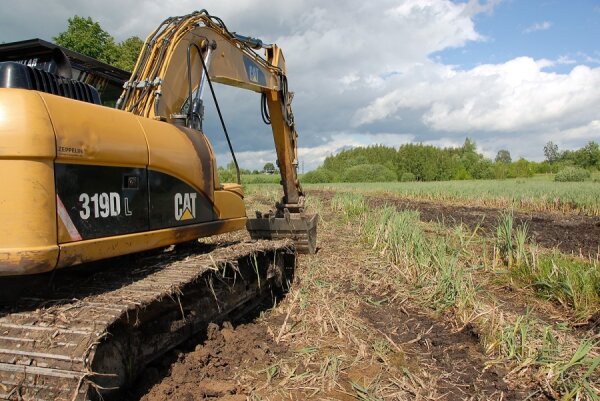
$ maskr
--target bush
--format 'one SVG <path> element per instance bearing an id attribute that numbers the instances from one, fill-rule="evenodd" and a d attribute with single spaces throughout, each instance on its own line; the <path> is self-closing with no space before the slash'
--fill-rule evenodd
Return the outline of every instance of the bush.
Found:
<path id="1" fill-rule="evenodd" d="M 380 164 L 362 164 L 351 167 L 344 172 L 342 176 L 342 182 L 384 182 L 395 181 L 397 178 L 396 174 L 388 168 Z"/>
<path id="2" fill-rule="evenodd" d="M 235 170 L 218 168 L 218 175 L 220 183 L 233 183 L 237 182 L 237 175 Z"/>
<path id="3" fill-rule="evenodd" d="M 301 182 L 308 183 L 330 183 L 336 181 L 336 175 L 331 171 L 325 168 L 321 167 L 317 169 L 304 174 L 300 179 Z"/>
<path id="4" fill-rule="evenodd" d="M 406 182 L 415 181 L 416 179 L 415 175 L 409 172 L 403 172 L 400 178 L 401 183 L 402 182 Z"/>
<path id="5" fill-rule="evenodd" d="M 556 174 L 554 178 L 555 181 L 564 182 L 579 182 L 583 181 L 591 176 L 589 171 L 585 169 L 576 167 L 565 167 Z"/>
<path id="6" fill-rule="evenodd" d="M 245 174 L 241 176 L 241 180 L 243 184 L 279 184 L 281 180 L 280 174 Z"/>

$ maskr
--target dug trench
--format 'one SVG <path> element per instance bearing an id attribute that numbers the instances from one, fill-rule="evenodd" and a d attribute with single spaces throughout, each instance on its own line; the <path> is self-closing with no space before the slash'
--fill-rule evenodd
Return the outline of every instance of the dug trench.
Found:
<path id="1" fill-rule="evenodd" d="M 291 291 L 283 301 L 269 310 L 239 321 L 210 326 L 205 335 L 197 337 L 147 368 L 125 399 L 129 401 L 150 401 L 172 399 L 188 401 L 205 400 L 408 400 L 420 399 L 457 400 L 471 399 L 504 400 L 536 399 L 535 384 L 521 378 L 517 381 L 507 378 L 508 372 L 502 365 L 492 363 L 480 345 L 477 330 L 470 325 L 458 328 L 446 320 L 406 298 L 395 298 L 386 283 L 375 280 L 368 272 L 373 269 L 392 269 L 386 260 L 362 243 L 354 231 L 341 228 L 332 215 L 323 215 L 319 230 L 318 254 L 299 256 L 295 279 Z"/>
<path id="2" fill-rule="evenodd" d="M 556 212 L 542 212 L 519 210 L 513 210 L 515 226 L 527 224 L 532 241 L 543 247 L 551 249 L 556 247 L 562 252 L 569 254 L 581 255 L 585 257 L 597 257 L 600 252 L 600 217 Z M 498 220 L 505 209 L 465 205 L 404 198 L 387 195 L 365 195 L 371 207 L 375 208 L 387 205 L 395 207 L 399 210 L 419 210 L 421 220 L 425 222 L 442 222 L 446 224 L 464 224 L 471 230 L 477 229 L 488 235 L 494 235 Z M 326 201 L 330 200 L 336 192 L 321 190 L 311 191 L 311 195 L 316 196 Z"/>

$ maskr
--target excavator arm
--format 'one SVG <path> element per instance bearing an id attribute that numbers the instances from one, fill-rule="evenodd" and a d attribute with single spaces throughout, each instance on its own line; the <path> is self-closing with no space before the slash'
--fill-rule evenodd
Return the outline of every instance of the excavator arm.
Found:
<path id="1" fill-rule="evenodd" d="M 263 119 L 271 125 L 284 196 L 276 206 L 276 211 L 264 215 L 257 212 L 257 219 L 249 219 L 248 230 L 257 238 L 271 238 L 283 236 L 301 237 L 301 242 L 308 241 L 309 251 L 315 251 L 316 217 L 304 215 L 304 195 L 297 176 L 298 157 L 297 136 L 291 105 L 293 94 L 288 91 L 285 60 L 281 50 L 276 44 L 268 45 L 257 39 L 243 36 L 230 32 L 222 21 L 203 10 L 188 15 L 168 18 L 146 39 L 134 70 L 117 104 L 117 108 L 142 116 L 202 131 L 203 99 L 207 84 L 213 95 L 212 81 L 260 93 L 262 97 Z M 223 125 L 231 152 L 237 169 L 237 162 L 226 129 Z M 264 58 L 254 50 L 265 49 Z M 223 123 L 219 108 L 217 102 L 217 109 Z"/>

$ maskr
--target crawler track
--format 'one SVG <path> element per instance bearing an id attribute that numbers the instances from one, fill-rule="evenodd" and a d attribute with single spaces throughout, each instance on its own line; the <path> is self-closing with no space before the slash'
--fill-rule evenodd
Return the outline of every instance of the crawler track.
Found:
<path id="1" fill-rule="evenodd" d="M 291 242 L 284 240 L 213 244 L 209 253 L 206 245 L 142 257 L 117 260 L 108 268 L 91 267 L 88 271 L 81 269 L 74 273 L 60 272 L 53 278 L 54 288 L 44 291 L 28 291 L 0 309 L 0 399 L 17 400 L 49 400 L 68 401 L 94 399 L 99 394 L 107 398 L 132 381 L 145 365 L 206 327 L 209 322 L 222 320 L 234 313 L 243 312 L 253 302 L 285 286 L 286 276 L 294 271 L 295 255 Z M 4 289 L 12 283 L 8 281 L 0 284 Z"/>

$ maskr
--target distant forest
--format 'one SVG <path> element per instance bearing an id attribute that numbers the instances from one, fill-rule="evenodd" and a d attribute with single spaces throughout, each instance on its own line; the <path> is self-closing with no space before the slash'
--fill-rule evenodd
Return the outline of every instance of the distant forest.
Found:
<path id="1" fill-rule="evenodd" d="M 331 182 L 375 182 L 398 181 L 429 181 L 487 179 L 499 179 L 529 177 L 541 173 L 558 173 L 564 170 L 570 173 L 577 172 L 576 177 L 589 178 L 589 172 L 600 169 L 600 146 L 595 142 L 590 142 L 580 149 L 573 151 L 568 150 L 560 151 L 557 145 L 549 141 L 544 148 L 546 159 L 542 162 L 529 161 L 523 158 L 512 160 L 509 150 L 500 150 L 494 160 L 485 157 L 476 151 L 476 143 L 467 137 L 462 146 L 442 148 L 421 144 L 406 144 L 396 148 L 380 145 L 350 149 L 327 157 L 322 166 L 304 175 L 302 181 L 308 183 Z"/>

